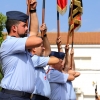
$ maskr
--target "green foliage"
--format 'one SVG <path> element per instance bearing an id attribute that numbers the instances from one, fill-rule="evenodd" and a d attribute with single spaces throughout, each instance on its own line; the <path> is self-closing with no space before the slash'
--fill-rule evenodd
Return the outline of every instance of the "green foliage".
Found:
<path id="1" fill-rule="evenodd" d="M 2 69 L 0 65 L 0 82 L 3 76 Z"/>
<path id="2" fill-rule="evenodd" d="M 5 28 L 6 16 L 4 16 L 1 12 L 0 15 L 0 46 L 4 39 L 3 37 L 5 36 L 2 34 L 3 29 Z M 1 80 L 3 77 L 2 69 L 0 65 L 0 83 L 1 81 Z M 1 91 L 1 87 L 0 89 Z"/>
<path id="3" fill-rule="evenodd" d="M 3 29 L 5 28 L 6 16 L 1 13 L 0 14 L 0 46 L 3 40 L 3 36 L 4 36 L 2 33 Z"/>
<path id="4" fill-rule="evenodd" d="M 2 43 L 4 39 L 3 38 L 4 35 L 2 34 L 0 34 L 1 35 L 0 38 L 0 46 L 1 44 Z"/>
<path id="5" fill-rule="evenodd" d="M 1 79 L 3 78 L 3 75 L 1 65 L 0 68 L 0 81 L 1 83 Z M 1 87 L 0 89 L 1 91 Z"/>

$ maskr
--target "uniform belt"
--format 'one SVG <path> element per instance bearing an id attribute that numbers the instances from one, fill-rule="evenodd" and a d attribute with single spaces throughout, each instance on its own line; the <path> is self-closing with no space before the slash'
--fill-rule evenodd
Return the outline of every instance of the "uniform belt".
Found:
<path id="1" fill-rule="evenodd" d="M 33 96 L 34 100 L 49 100 L 49 98 L 47 98 L 47 97 L 36 94 L 33 94 Z"/>
<path id="2" fill-rule="evenodd" d="M 21 97 L 30 98 L 31 94 L 31 93 L 24 92 L 22 91 L 10 90 L 2 88 L 1 92 L 9 94 L 15 95 L 19 97 Z"/>

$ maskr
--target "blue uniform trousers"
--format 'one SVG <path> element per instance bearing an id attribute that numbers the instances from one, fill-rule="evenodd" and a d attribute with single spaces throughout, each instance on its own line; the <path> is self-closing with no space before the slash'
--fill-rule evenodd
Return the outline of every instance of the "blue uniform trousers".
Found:
<path id="1" fill-rule="evenodd" d="M 27 97 L 23 95 L 21 96 L 20 94 L 20 96 L 13 94 L 6 93 L 6 92 L 2 90 L 0 93 L 0 100 L 30 100 L 30 97 Z"/>
<path id="2" fill-rule="evenodd" d="M 49 100 L 49 98 L 45 97 L 40 95 L 34 94 L 32 98 L 32 100 Z"/>

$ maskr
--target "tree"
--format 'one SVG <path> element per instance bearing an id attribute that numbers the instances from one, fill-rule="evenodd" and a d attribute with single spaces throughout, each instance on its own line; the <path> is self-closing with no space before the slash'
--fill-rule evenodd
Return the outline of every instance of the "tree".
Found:
<path id="1" fill-rule="evenodd" d="M 2 32 L 4 29 L 5 28 L 6 16 L 1 13 L 0 14 L 0 46 L 4 39 L 3 36 L 4 38 L 4 34 L 2 34 Z M 1 63 L 0 66 L 0 82 L 3 77 L 2 68 L 1 67 Z M 1 87 L 0 89 L 1 91 Z"/>
<path id="2" fill-rule="evenodd" d="M 2 34 L 2 32 L 5 28 L 6 16 L 1 13 L 0 14 L 0 46 L 1 44 L 2 43 L 4 39 L 3 40 L 4 34 Z"/>

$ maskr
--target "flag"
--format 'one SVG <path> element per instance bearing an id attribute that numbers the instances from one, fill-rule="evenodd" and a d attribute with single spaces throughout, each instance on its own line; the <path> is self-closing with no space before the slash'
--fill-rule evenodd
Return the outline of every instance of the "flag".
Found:
<path id="1" fill-rule="evenodd" d="M 82 0 L 73 0 L 74 1 L 72 4 L 72 0 L 71 0 L 69 11 L 69 30 L 71 34 L 72 30 L 78 30 L 80 28 L 81 24 L 81 16 L 83 12 L 83 7 Z"/>
<path id="2" fill-rule="evenodd" d="M 68 1 L 66 0 L 57 0 L 57 11 L 62 15 L 66 12 L 67 8 L 67 5 Z"/>

